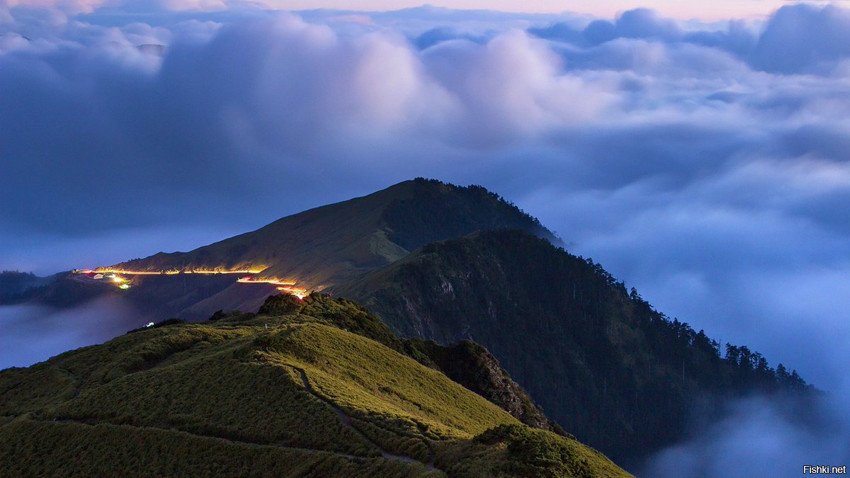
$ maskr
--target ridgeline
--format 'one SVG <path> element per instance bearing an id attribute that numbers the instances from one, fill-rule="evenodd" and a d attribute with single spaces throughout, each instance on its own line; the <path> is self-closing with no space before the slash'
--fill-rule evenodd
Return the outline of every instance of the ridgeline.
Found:
<path id="1" fill-rule="evenodd" d="M 429 354 L 441 351 L 438 345 L 397 339 L 378 319 L 350 301 L 314 294 L 302 301 L 290 296 L 272 296 L 258 314 L 216 314 L 210 322 L 194 323 L 171 320 L 121 336 L 106 343 L 66 353 L 29 368 L 0 371 L 0 476 L 353 476 L 386 477 L 581 476 L 629 476 L 601 454 L 569 437 L 525 425 L 506 411 L 456 383 L 435 368 Z"/>
<path id="2" fill-rule="evenodd" d="M 280 298 L 265 301 L 285 281 L 309 291 L 321 290 L 357 301 L 379 316 L 385 324 L 356 307 L 336 316 L 333 326 L 363 335 L 472 390 L 527 425 L 568 437 L 565 430 L 629 468 L 661 449 L 683 439 L 690 414 L 720 415 L 727 400 L 752 394 L 783 394 L 806 400 L 816 395 L 795 371 L 769 365 L 766 358 L 745 346 L 721 345 L 708 335 L 660 312 L 593 261 L 572 255 L 557 246 L 559 240 L 535 219 L 497 195 L 479 186 L 462 187 L 416 178 L 363 197 L 288 216 L 259 229 L 187 252 L 162 253 L 108 267 L 140 273 L 120 280 L 125 291 L 80 274 L 60 274 L 48 280 L 18 273 L 0 274 L 13 291 L 0 301 L 68 307 L 108 293 L 139 312 L 140 317 L 204 319 L 219 310 L 259 310 L 266 316 L 290 316 L 299 305 Z M 322 386 L 313 384 L 311 368 L 286 367 L 296 386 L 305 387 L 304 375 L 319 395 Z M 252 323 L 238 312 L 241 322 L 220 311 L 221 324 Z M 314 319 L 322 306 L 338 302 L 317 302 L 314 297 L 311 308 Z M 301 333 L 332 330 L 311 325 Z M 468 438 L 484 431 L 462 428 Z M 250 271 L 252 277 L 236 282 L 242 271 Z M 484 438 L 517 436 L 512 432 Z M 102 361 L 115 361 L 116 357 L 104 355 Z M 350 315 L 348 325 L 338 321 Z"/>

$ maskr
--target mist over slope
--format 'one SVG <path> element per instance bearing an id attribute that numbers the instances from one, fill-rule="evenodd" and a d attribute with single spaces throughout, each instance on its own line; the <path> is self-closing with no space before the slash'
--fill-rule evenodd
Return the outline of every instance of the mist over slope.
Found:
<path id="1" fill-rule="evenodd" d="M 75 348 L 101 343 L 156 319 L 141 314 L 117 297 L 102 297 L 73 307 L 56 309 L 43 305 L 8 305 L 0 306 L 0 328 L 3 332 L 0 336 L 0 369 L 16 366 L 28 366 Z"/>

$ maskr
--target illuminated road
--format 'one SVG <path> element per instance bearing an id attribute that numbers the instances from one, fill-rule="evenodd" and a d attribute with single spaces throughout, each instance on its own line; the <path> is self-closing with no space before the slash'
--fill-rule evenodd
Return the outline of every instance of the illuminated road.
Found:
<path id="1" fill-rule="evenodd" d="M 125 290 L 131 288 L 130 279 L 123 276 L 145 276 L 164 275 L 168 276 L 182 274 L 209 275 L 232 274 L 259 274 L 263 269 L 232 270 L 208 269 L 177 270 L 157 271 L 135 271 L 123 269 L 97 268 L 95 269 L 75 269 L 71 273 L 86 275 L 95 280 L 107 280 L 116 284 L 120 289 Z M 290 294 L 302 299 L 308 294 L 307 289 L 295 287 L 297 281 L 274 278 L 256 278 L 252 275 L 239 277 L 236 282 L 246 284 L 269 284 L 278 286 L 277 290 Z"/>

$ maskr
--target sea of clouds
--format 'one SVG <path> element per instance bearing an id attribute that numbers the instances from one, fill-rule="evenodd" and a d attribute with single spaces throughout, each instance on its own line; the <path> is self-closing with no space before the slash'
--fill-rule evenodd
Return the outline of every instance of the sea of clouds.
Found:
<path id="1" fill-rule="evenodd" d="M 571 252 L 592 257 L 661 310 L 722 341 L 743 344 L 764 354 L 774 367 L 780 361 L 829 394 L 824 403 L 840 403 L 850 392 L 844 368 L 850 353 L 850 107 L 850 10 L 835 6 L 788 5 L 760 21 L 687 22 L 664 17 L 649 9 L 630 10 L 607 20 L 578 15 L 511 14 L 426 7 L 395 12 L 279 11 L 228 1 L 0 0 L 0 268 L 46 272 L 111 263 L 164 250 L 184 250 L 256 227 L 299 210 L 367 193 L 416 176 L 483 185 L 517 203 L 560 235 Z M 706 476 L 721 476 L 704 462 L 719 463 L 730 443 L 753 443 L 752 436 L 772 435 L 780 442 L 754 448 L 763 463 L 799 463 L 799 469 L 780 469 L 777 477 L 801 474 L 807 449 L 819 459 L 847 464 L 847 426 L 819 435 L 785 419 L 789 414 L 755 399 L 731 407 L 729 420 L 707 426 L 706 433 L 661 455 L 647 469 L 653 474 L 673 476 L 686 465 Z M 845 407 L 826 405 L 824 413 L 835 423 L 847 423 Z M 782 449 L 787 460 L 772 459 Z"/>

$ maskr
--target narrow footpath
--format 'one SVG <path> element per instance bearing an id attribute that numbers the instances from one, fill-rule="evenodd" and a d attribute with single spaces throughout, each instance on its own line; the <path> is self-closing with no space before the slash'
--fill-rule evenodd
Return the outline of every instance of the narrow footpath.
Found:
<path id="1" fill-rule="evenodd" d="M 405 456 L 398 455 L 390 453 L 353 426 L 352 419 L 341 409 L 329 400 L 317 393 L 310 383 L 306 373 L 303 369 L 292 365 L 288 365 L 299 373 L 304 386 L 309 393 L 329 406 L 337 415 L 345 426 L 346 426 L 368 443 L 378 450 L 384 459 L 399 461 L 410 464 L 423 464 L 427 470 L 438 470 L 434 465 L 435 458 L 432 450 L 427 462 L 418 460 Z"/>

